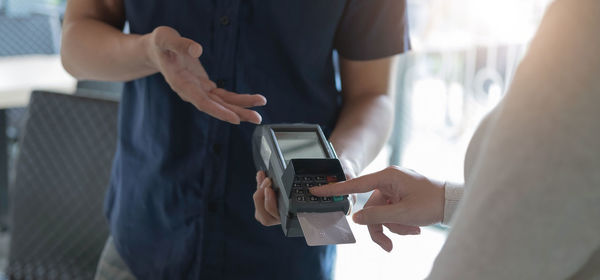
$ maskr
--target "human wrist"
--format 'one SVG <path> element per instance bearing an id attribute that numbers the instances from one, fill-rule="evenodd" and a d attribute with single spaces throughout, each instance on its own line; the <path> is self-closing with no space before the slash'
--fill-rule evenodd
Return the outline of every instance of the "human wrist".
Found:
<path id="1" fill-rule="evenodd" d="M 151 33 L 149 33 L 139 36 L 138 40 L 138 44 L 142 50 L 144 66 L 150 70 L 156 72 L 160 72 L 160 69 L 158 61 L 158 57 L 156 55 L 156 48 L 154 36 L 156 35 L 154 31 Z"/>
<path id="2" fill-rule="evenodd" d="M 445 196 L 445 183 L 440 181 L 430 179 L 430 181 L 434 186 L 433 190 L 433 194 L 431 195 L 432 203 L 431 209 L 433 209 L 433 215 L 434 219 L 431 224 L 438 223 L 442 223 L 444 218 Z"/>
<path id="3" fill-rule="evenodd" d="M 360 171 L 358 163 L 354 160 L 341 154 L 338 157 L 338 159 L 343 168 L 345 173 L 348 178 L 346 179 L 352 179 L 358 176 L 358 175 Z"/>

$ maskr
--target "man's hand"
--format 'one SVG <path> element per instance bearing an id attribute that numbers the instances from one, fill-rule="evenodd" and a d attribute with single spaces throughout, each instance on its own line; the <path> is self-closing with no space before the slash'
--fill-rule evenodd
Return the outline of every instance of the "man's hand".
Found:
<path id="1" fill-rule="evenodd" d="M 271 179 L 266 176 L 264 171 L 258 171 L 256 177 L 257 189 L 253 196 L 255 207 L 255 217 L 262 225 L 267 226 L 271 226 L 275 225 L 280 224 L 280 217 L 278 212 L 278 208 L 277 197 L 272 187 L 272 183 Z"/>
<path id="2" fill-rule="evenodd" d="M 412 171 L 391 166 L 379 172 L 360 177 L 344 182 L 323 186 L 311 188 L 310 192 L 316 196 L 332 196 L 374 191 L 362 210 L 354 214 L 353 219 L 358 224 L 367 225 L 372 239 L 385 250 L 389 252 L 393 247 L 392 241 L 383 233 L 383 225 L 392 232 L 403 235 L 420 233 L 419 227 L 440 222 L 443 218 L 444 200 L 444 188 L 442 183 L 432 181 Z"/>
<path id="3" fill-rule="evenodd" d="M 148 37 L 148 43 L 147 51 L 151 66 L 161 72 L 172 89 L 184 100 L 192 104 L 199 110 L 221 120 L 234 124 L 238 124 L 243 121 L 259 124 L 263 118 L 255 111 L 246 109 L 250 107 L 261 106 L 267 104 L 264 95 L 236 94 L 217 87 L 214 82 L 210 80 L 205 70 L 198 59 L 201 55 L 203 50 L 200 44 L 189 39 L 181 37 L 177 31 L 169 27 L 162 26 L 155 29 Z"/>

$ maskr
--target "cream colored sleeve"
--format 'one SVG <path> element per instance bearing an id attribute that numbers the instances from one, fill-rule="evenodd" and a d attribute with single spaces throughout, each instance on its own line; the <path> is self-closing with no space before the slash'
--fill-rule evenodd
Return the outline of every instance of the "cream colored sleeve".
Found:
<path id="1" fill-rule="evenodd" d="M 442 224 L 449 225 L 451 221 L 457 207 L 463 195 L 464 184 L 458 184 L 454 183 L 446 182 L 444 188 L 445 186 L 445 197 L 444 214 Z"/>
<path id="2" fill-rule="evenodd" d="M 593 262 L 600 249 L 600 0 L 558 0 L 550 6 L 505 98 L 493 112 L 485 131 L 486 136 L 474 156 L 465 180 L 465 193 L 452 218 L 452 226 L 447 239 L 434 264 L 429 279 L 459 280 L 482 279 L 566 279 L 579 278 L 583 270 L 596 275 L 585 279 L 596 279 L 600 274 L 600 267 Z"/>

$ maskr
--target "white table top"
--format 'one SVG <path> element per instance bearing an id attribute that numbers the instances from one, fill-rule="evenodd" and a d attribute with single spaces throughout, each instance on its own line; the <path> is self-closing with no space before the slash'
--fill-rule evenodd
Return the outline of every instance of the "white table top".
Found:
<path id="1" fill-rule="evenodd" d="M 74 93 L 76 86 L 76 80 L 63 69 L 59 55 L 31 55 L 29 56 L 0 57 L 0 109 L 15 107 L 24 107 L 28 104 L 30 94 L 32 90 L 39 89 L 67 93 Z"/>

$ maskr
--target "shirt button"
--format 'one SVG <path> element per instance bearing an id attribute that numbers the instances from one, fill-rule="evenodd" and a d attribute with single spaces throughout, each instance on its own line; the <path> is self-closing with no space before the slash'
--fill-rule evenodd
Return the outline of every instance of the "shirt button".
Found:
<path id="1" fill-rule="evenodd" d="M 213 213 L 217 212 L 218 208 L 218 206 L 216 202 L 213 201 L 208 203 L 208 207 L 207 207 L 209 212 L 212 213 Z"/>
<path id="2" fill-rule="evenodd" d="M 221 24 L 221 25 L 226 26 L 228 26 L 230 23 L 230 18 L 227 16 L 221 16 L 219 20 Z"/>
<path id="3" fill-rule="evenodd" d="M 213 143 L 212 149 L 214 153 L 214 154 L 219 155 L 221 151 L 221 145 L 217 143 L 215 143 L 214 145 Z"/>
<path id="4" fill-rule="evenodd" d="M 223 79 L 219 79 L 216 81 L 217 87 L 221 88 L 224 88 L 226 83 L 227 82 Z"/>

